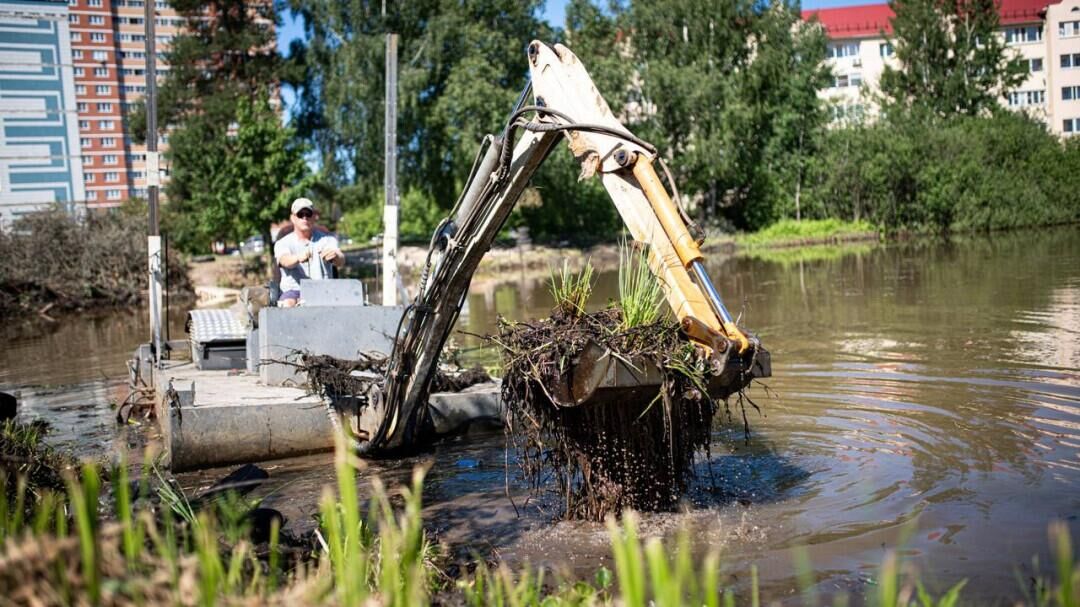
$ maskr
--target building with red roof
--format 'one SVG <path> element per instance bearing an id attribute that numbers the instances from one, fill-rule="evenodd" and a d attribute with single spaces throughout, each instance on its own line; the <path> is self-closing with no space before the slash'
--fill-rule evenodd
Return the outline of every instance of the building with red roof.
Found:
<path id="1" fill-rule="evenodd" d="M 1002 104 L 1046 121 L 1052 130 L 1066 136 L 1080 131 L 1080 0 L 1061 0 L 1053 3 L 1042 0 L 999 0 L 999 13 L 1002 37 L 1008 46 L 1028 67 L 1029 76 L 1017 89 L 1003 93 Z M 899 67 L 894 50 L 892 22 L 894 13 L 888 4 L 865 5 L 802 11 L 803 20 L 821 25 L 829 38 L 828 61 L 833 71 L 833 84 L 819 94 L 832 103 L 835 118 L 839 120 L 855 119 L 874 114 L 873 93 L 886 66 Z"/>

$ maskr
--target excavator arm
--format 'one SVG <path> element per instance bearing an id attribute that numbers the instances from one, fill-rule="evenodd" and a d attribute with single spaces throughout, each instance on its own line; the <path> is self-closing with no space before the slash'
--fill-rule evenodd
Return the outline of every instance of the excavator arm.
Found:
<path id="1" fill-rule="evenodd" d="M 368 403 L 355 422 L 360 451 L 396 451 L 421 444 L 430 421 L 427 405 L 430 387 L 440 355 L 461 308 L 475 270 L 536 171 L 561 137 L 567 139 L 571 153 L 581 162 L 583 179 L 598 174 L 633 239 L 648 245 L 650 268 L 660 281 L 667 300 L 685 334 L 713 357 L 718 377 L 733 360 L 745 361 L 735 390 L 748 383 L 752 366 L 757 376 L 769 374 L 767 355 L 755 361 L 761 345 L 737 327 L 707 273 L 699 244 L 688 228 L 688 220 L 663 186 L 653 166 L 658 160 L 655 148 L 633 135 L 617 120 L 577 57 L 565 46 L 532 41 L 527 50 L 531 80 L 523 92 L 501 134 L 486 137 L 464 192 L 433 236 L 416 297 L 403 314 L 383 387 L 368 394 Z M 724 394 L 734 391 L 727 385 Z"/>

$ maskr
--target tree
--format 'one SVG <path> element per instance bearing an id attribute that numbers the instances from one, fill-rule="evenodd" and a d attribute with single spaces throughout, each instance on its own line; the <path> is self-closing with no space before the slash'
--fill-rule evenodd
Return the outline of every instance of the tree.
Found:
<path id="1" fill-rule="evenodd" d="M 714 226 L 761 227 L 785 214 L 801 185 L 802 173 L 798 159 L 809 153 L 826 117 L 816 94 L 829 75 L 824 67 L 825 41 L 819 29 L 803 25 L 797 5 L 778 0 L 767 4 L 751 0 L 655 0 L 612 9 L 621 36 L 608 42 L 633 69 L 629 76 L 605 91 L 603 82 L 598 83 L 613 108 L 640 108 L 626 116 L 627 127 L 659 147 L 662 156 L 671 163 L 676 183 L 701 222 Z M 606 32 L 595 24 L 595 14 L 585 21 L 593 31 Z M 570 30 L 566 37 L 578 40 L 582 32 Z"/>
<path id="2" fill-rule="evenodd" d="M 537 16 L 539 0 L 489 0 L 465 3 L 455 0 L 428 0 L 421 2 L 386 2 L 386 17 L 382 16 L 382 0 L 290 0 L 290 6 L 303 17 L 307 39 L 291 51 L 305 72 L 295 81 L 301 106 L 297 131 L 315 146 L 327 178 L 338 187 L 354 185 L 362 190 L 359 200 L 372 200 L 382 183 L 383 168 L 385 32 L 399 33 L 399 104 L 398 131 L 401 191 L 417 188 L 431 196 L 444 208 L 451 206 L 465 180 L 483 135 L 499 130 L 527 78 L 525 47 L 532 38 L 546 37 L 546 29 Z"/>
<path id="3" fill-rule="evenodd" d="M 891 0 L 890 5 L 896 15 L 893 20 L 894 42 L 899 67 L 886 66 L 880 81 L 886 113 L 911 110 L 932 117 L 945 117 L 955 115 L 982 115 L 1000 110 L 999 99 L 1024 81 L 1027 67 L 1019 56 L 1009 52 L 998 31 L 999 23 L 996 0 Z"/>

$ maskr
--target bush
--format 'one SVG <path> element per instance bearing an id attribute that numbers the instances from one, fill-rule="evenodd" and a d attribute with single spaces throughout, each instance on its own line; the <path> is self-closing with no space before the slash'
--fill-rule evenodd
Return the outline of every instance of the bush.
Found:
<path id="1" fill-rule="evenodd" d="M 399 241 L 404 242 L 428 242 L 436 226 L 446 216 L 446 211 L 441 209 L 432 197 L 417 189 L 410 189 L 400 198 L 399 221 Z M 346 212 L 339 221 L 338 229 L 358 242 L 367 242 L 383 232 L 383 198 L 381 192 L 376 199 L 370 200 L 364 205 Z"/>
<path id="2" fill-rule="evenodd" d="M 937 231 L 989 230 L 1080 221 L 1080 142 L 1059 140 L 1041 123 L 1017 113 L 1004 112 L 988 117 L 962 117 L 924 122 L 901 116 L 868 126 L 839 129 L 826 133 L 822 153 L 811 162 L 807 177 L 804 217 L 865 220 L 892 230 L 905 229 Z"/>
<path id="3" fill-rule="evenodd" d="M 0 267 L 0 317 L 47 306 L 62 310 L 90 307 L 134 305 L 140 303 L 147 288 L 147 245 L 145 216 L 134 212 L 92 214 L 79 221 L 61 210 L 53 210 L 28 215 L 16 221 L 9 232 L 0 232 L 0 257 L 6 261 Z M 171 250 L 168 262 L 168 283 L 171 290 L 190 291 L 190 285 L 184 263 Z"/>

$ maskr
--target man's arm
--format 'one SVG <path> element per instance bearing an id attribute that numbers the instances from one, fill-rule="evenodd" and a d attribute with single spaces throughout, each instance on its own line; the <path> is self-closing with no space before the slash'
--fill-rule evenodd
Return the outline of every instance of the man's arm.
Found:
<path id="1" fill-rule="evenodd" d="M 282 268 L 291 268 L 310 259 L 311 255 L 311 250 L 307 247 L 301 254 L 291 254 L 288 250 L 286 243 L 283 241 L 278 241 L 275 245 L 275 257 Z"/>

